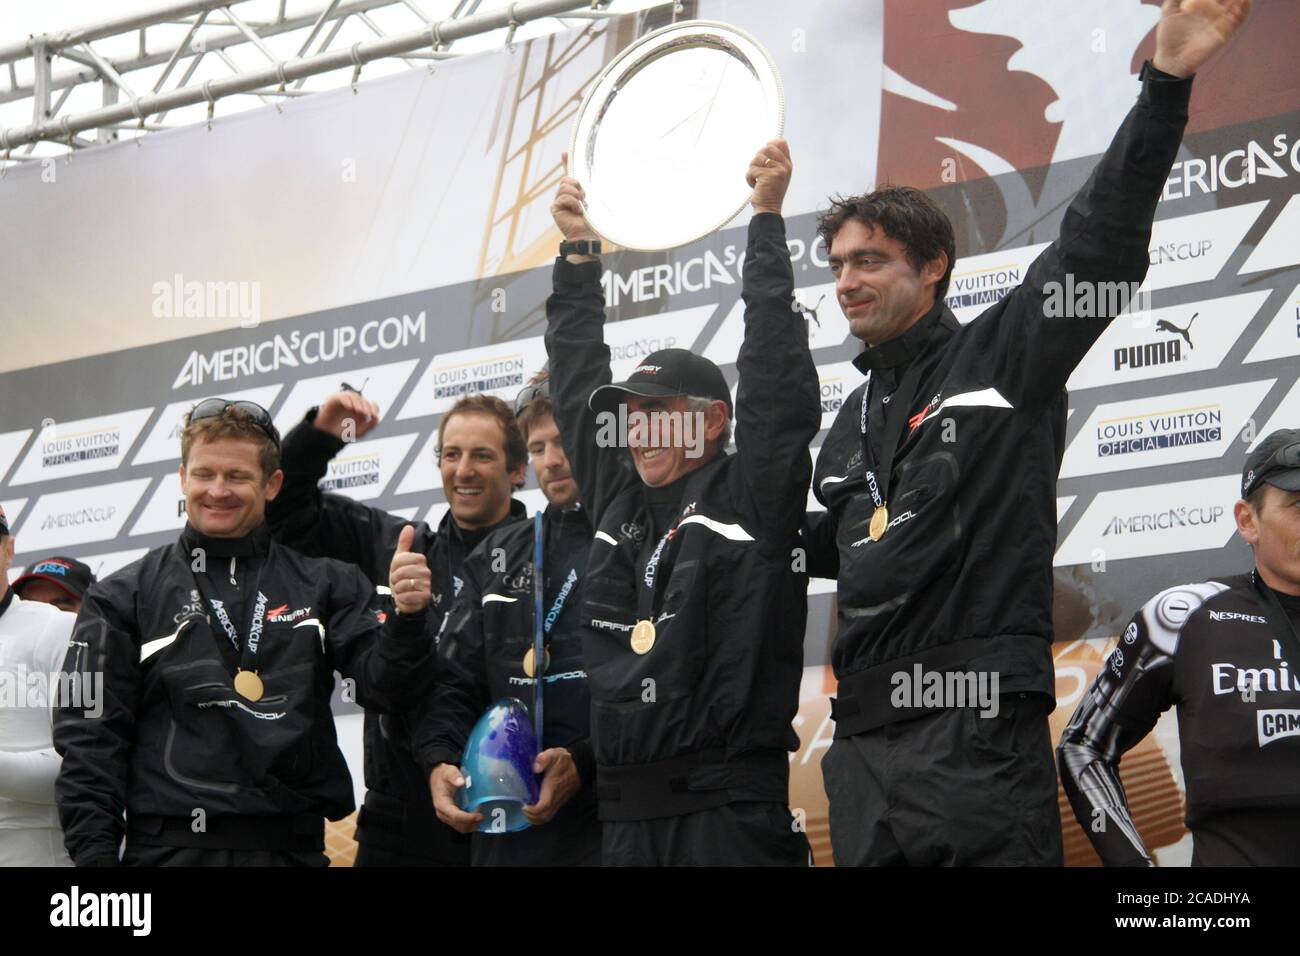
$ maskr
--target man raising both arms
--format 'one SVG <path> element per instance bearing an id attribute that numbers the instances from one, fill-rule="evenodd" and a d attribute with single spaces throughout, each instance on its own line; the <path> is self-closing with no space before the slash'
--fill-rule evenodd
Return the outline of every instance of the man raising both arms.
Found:
<path id="1" fill-rule="evenodd" d="M 734 414 L 737 452 L 726 454 L 733 410 L 725 379 L 716 364 L 680 348 L 650 353 L 625 382 L 612 385 L 599 262 L 577 243 L 594 239 L 582 214 L 582 186 L 563 178 L 551 210 L 564 239 L 554 271 L 546 337 L 556 414 L 565 449 L 595 529 L 582 610 L 583 652 L 592 700 L 591 726 L 605 865 L 807 865 L 809 844 L 788 811 L 789 752 L 799 745 L 791 724 L 797 709 L 806 613 L 806 575 L 794 570 L 811 466 L 807 449 L 821 418 L 804 319 L 792 309 L 793 280 L 781 208 L 792 169 L 788 147 L 778 140 L 759 151 L 748 170 L 753 209 L 744 269 L 745 336 L 737 361 L 740 379 Z M 620 419 L 630 422 L 626 437 L 611 426 Z"/>

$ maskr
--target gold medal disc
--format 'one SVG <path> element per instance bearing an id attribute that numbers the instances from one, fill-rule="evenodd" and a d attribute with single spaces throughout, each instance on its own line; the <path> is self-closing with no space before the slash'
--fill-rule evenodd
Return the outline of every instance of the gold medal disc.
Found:
<path id="1" fill-rule="evenodd" d="M 637 623 L 633 629 L 631 639 L 631 648 L 637 655 L 643 655 L 649 652 L 654 645 L 656 637 L 655 625 L 649 620 L 642 620 Z"/>
<path id="2" fill-rule="evenodd" d="M 264 694 L 264 684 L 256 672 L 247 670 L 239 670 L 234 679 L 234 688 L 240 695 L 253 702 L 260 700 Z"/>
<path id="3" fill-rule="evenodd" d="M 535 655 L 534 648 L 530 647 L 523 658 L 523 669 L 526 676 L 530 678 L 535 677 Z M 543 671 L 549 670 L 549 666 L 551 662 L 551 656 L 548 648 L 544 650 L 544 664 Z"/>
<path id="4" fill-rule="evenodd" d="M 887 506 L 883 504 L 876 508 L 872 516 L 869 527 L 869 535 L 872 541 L 879 541 L 887 529 L 889 518 Z"/>

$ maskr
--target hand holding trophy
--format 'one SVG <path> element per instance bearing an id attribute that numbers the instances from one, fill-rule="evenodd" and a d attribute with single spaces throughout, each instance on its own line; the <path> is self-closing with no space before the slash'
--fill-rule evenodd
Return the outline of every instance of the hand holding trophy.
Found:
<path id="1" fill-rule="evenodd" d="M 727 225 L 750 202 L 751 194 L 739 174 L 758 150 L 771 147 L 773 163 L 779 162 L 778 142 L 784 130 L 784 102 L 780 78 L 768 53 L 751 36 L 728 24 L 689 20 L 649 33 L 612 60 L 593 84 L 579 110 L 563 181 L 551 213 L 569 241 L 592 236 L 579 234 L 578 219 L 607 245 L 639 250 L 669 249 L 700 239 Z M 571 237 L 565 224 L 575 227 Z"/>

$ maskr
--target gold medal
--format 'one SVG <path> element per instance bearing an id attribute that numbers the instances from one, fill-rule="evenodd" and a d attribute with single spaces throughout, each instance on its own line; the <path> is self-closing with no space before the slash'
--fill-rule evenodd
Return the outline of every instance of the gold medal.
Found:
<path id="1" fill-rule="evenodd" d="M 248 670 L 239 670 L 234 679 L 234 688 L 240 695 L 253 702 L 260 700 L 264 694 L 264 684 L 256 672 Z"/>
<path id="2" fill-rule="evenodd" d="M 649 620 L 640 620 L 632 630 L 631 643 L 631 648 L 637 655 L 643 655 L 649 652 L 654 645 L 656 637 L 655 625 Z"/>
<path id="3" fill-rule="evenodd" d="M 871 518 L 869 528 L 869 535 L 872 541 L 879 541 L 887 529 L 889 518 L 887 505 L 882 504 L 875 509 Z"/>
<path id="4" fill-rule="evenodd" d="M 535 652 L 533 647 L 530 647 L 524 656 L 522 665 L 525 675 L 530 678 L 534 677 L 535 665 Z M 544 663 L 543 672 L 550 669 L 551 657 L 548 647 L 544 651 Z"/>

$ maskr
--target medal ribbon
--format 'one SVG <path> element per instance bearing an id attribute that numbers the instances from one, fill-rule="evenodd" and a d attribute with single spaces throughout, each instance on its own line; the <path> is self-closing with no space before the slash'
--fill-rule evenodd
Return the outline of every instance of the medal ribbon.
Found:
<path id="1" fill-rule="evenodd" d="M 637 566 L 643 568 L 641 582 L 638 586 L 637 620 L 648 620 L 654 623 L 654 608 L 657 597 L 657 586 L 661 561 L 666 561 L 671 574 L 671 562 L 664 553 L 666 546 L 675 533 L 685 515 L 681 514 L 669 530 L 660 538 L 651 551 L 651 540 L 648 534 L 638 557 Z"/>
<path id="2" fill-rule="evenodd" d="M 878 509 L 887 504 L 893 464 L 907 420 L 918 390 L 923 355 L 918 354 L 913 359 L 896 391 L 886 401 L 884 416 L 884 431 L 881 444 L 882 458 L 877 462 L 870 446 L 868 435 L 868 419 L 871 395 L 871 379 L 868 371 L 867 386 L 863 393 L 860 429 L 864 458 L 867 468 L 864 476 L 874 505 Z"/>
<path id="3" fill-rule="evenodd" d="M 534 600 L 534 631 L 533 654 L 535 679 L 534 684 L 534 706 L 533 711 L 534 729 L 538 746 L 543 748 L 543 693 L 545 662 L 545 637 L 546 631 L 543 613 L 544 599 L 543 595 L 544 581 L 544 513 L 540 508 L 534 514 L 534 557 L 533 578 Z"/>
<path id="4" fill-rule="evenodd" d="M 549 611 L 545 616 L 543 625 L 545 633 L 548 637 L 561 616 L 568 600 L 575 589 L 578 579 L 576 566 L 570 569 L 558 594 Z"/>
<path id="5" fill-rule="evenodd" d="M 260 588 L 260 582 L 270 561 L 269 549 L 252 590 L 256 596 L 251 614 L 246 640 L 242 640 L 227 612 L 224 603 L 216 595 L 204 574 L 192 573 L 195 583 L 239 657 L 239 670 L 256 671 L 256 659 L 261 636 L 265 622 L 265 613 L 268 600 Z"/>

